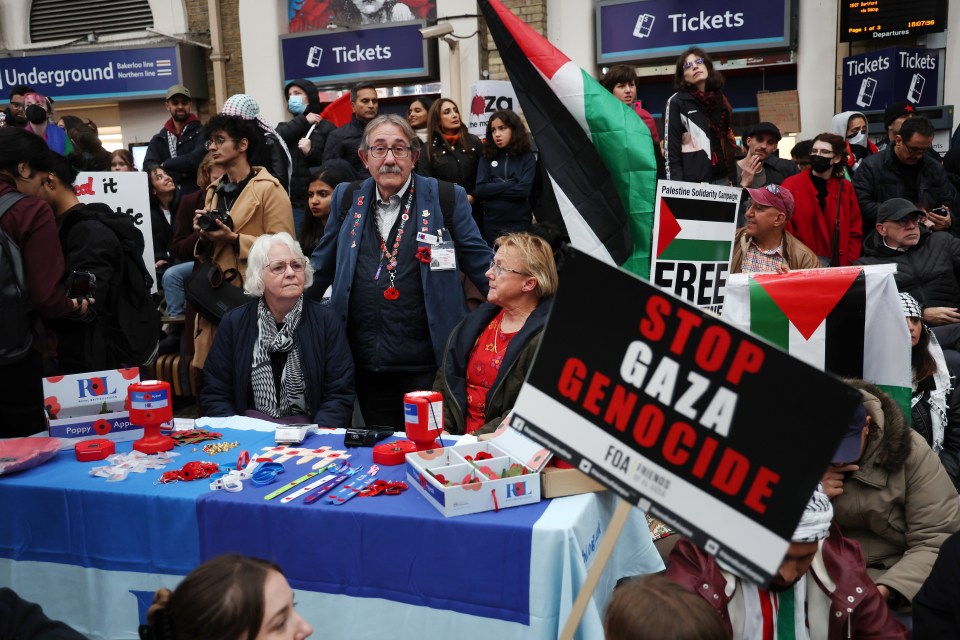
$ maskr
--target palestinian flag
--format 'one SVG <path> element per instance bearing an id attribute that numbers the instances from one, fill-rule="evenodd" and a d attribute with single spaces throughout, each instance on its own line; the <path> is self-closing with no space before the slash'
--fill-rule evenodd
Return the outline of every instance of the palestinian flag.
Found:
<path id="1" fill-rule="evenodd" d="M 894 278 L 895 265 L 864 266 L 796 271 L 785 274 L 734 274 L 727 282 L 723 318 L 731 324 L 761 337 L 811 365 L 839 376 L 861 378 L 882 388 L 910 415 L 911 383 L 911 341 L 901 308 Z M 785 381 L 799 393 L 803 392 L 802 381 Z"/>
<path id="2" fill-rule="evenodd" d="M 649 274 L 656 177 L 655 147 L 648 128 L 634 111 L 615 97 L 547 40 L 514 15 L 497 0 L 480 0 L 479 4 L 537 144 L 573 245 L 586 253 L 646 278 Z"/>
<path id="3" fill-rule="evenodd" d="M 712 200 L 703 200 L 678 197 L 662 196 L 658 204 L 655 254 L 656 260 L 691 262 L 725 262 L 729 263 L 736 231 L 737 203 Z"/>

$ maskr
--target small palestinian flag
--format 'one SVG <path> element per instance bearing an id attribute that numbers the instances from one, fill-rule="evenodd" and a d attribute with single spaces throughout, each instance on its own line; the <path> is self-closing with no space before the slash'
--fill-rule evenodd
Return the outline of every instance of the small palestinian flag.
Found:
<path id="1" fill-rule="evenodd" d="M 727 283 L 723 317 L 727 322 L 761 337 L 811 365 L 841 377 L 861 378 L 882 388 L 910 415 L 911 383 L 911 341 L 901 308 L 894 278 L 895 265 L 876 265 L 864 267 L 850 267 L 796 271 L 785 274 L 734 274 Z M 783 381 L 798 393 L 803 393 L 803 381 Z"/>
<path id="2" fill-rule="evenodd" d="M 734 237 L 736 232 L 737 202 L 731 202 L 664 196 L 658 202 L 655 251 L 655 260 L 694 262 L 730 262 Z"/>
<path id="3" fill-rule="evenodd" d="M 635 112 L 605 89 L 590 75 L 496 0 L 480 0 L 479 5 L 540 151 L 540 158 L 545 166 L 570 238 L 575 247 L 610 264 L 615 264 L 644 278 L 649 276 L 656 178 L 656 148 L 647 127 Z"/>

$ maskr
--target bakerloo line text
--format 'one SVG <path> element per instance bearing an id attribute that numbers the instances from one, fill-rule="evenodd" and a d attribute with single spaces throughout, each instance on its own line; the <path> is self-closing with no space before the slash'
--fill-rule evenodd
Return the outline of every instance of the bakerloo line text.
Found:
<path id="1" fill-rule="evenodd" d="M 737 393 L 694 370 L 685 371 L 677 361 L 666 355 L 655 362 L 653 351 L 647 342 L 636 340 L 629 344 L 621 363 L 619 374 L 624 384 L 614 382 L 601 371 L 592 371 L 580 358 L 570 357 L 565 361 L 558 383 L 560 395 L 598 417 L 611 428 L 621 433 L 629 432 L 634 444 L 641 449 L 658 450 L 668 467 L 687 470 L 693 476 L 707 481 L 718 490 L 740 501 L 751 510 L 762 515 L 781 475 L 765 466 L 752 463 L 746 456 L 692 426 L 692 421 L 724 438 L 728 437 L 738 398 Z M 669 352 L 677 356 L 692 353 L 696 367 L 736 387 L 745 376 L 759 374 L 764 361 L 764 351 L 751 341 L 742 339 L 735 345 L 730 331 L 721 325 L 711 324 L 701 330 L 702 317 L 683 308 L 673 309 L 670 300 L 655 295 L 648 298 L 645 317 L 639 322 L 640 335 L 653 343 L 670 340 Z M 664 405 L 690 421 L 677 420 L 668 424 Z M 675 317 L 672 337 L 667 336 L 667 318 Z"/>

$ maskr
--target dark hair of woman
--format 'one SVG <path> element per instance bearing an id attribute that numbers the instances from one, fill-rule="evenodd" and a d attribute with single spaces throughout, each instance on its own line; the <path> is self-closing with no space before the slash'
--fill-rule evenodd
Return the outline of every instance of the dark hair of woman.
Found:
<path id="1" fill-rule="evenodd" d="M 684 78 L 684 66 L 687 57 L 691 54 L 703 59 L 706 68 L 708 73 L 705 90 L 710 91 L 717 91 L 722 89 L 724 85 L 724 79 L 721 73 L 715 70 L 712 60 L 706 52 L 698 47 L 690 47 L 678 56 L 675 67 L 675 73 L 674 90 L 688 89 L 689 85 Z"/>
<path id="2" fill-rule="evenodd" d="M 498 119 L 506 126 L 511 129 L 511 138 L 505 150 L 509 156 L 516 156 L 531 150 L 530 137 L 519 116 L 513 110 L 505 109 L 494 112 L 488 120 L 486 131 L 486 138 L 482 150 L 484 157 L 491 160 L 497 157 L 501 150 L 494 143 L 492 135 L 492 123 Z"/>
<path id="3" fill-rule="evenodd" d="M 937 364 L 929 350 L 930 339 L 926 327 L 923 327 L 920 332 L 920 337 L 917 345 L 911 348 L 911 360 L 914 382 L 919 383 L 935 374 L 937 370 Z"/>
<path id="4" fill-rule="evenodd" d="M 625 84 L 631 82 L 637 83 L 637 74 L 635 68 L 631 66 L 623 64 L 618 64 L 609 68 L 599 83 L 608 91 L 612 93 L 617 84 Z"/>
<path id="5" fill-rule="evenodd" d="M 422 105 L 425 110 L 429 112 L 430 108 L 431 108 L 435 101 L 428 96 L 417 96 L 412 100 L 411 100 L 408 106 L 412 105 L 418 102 Z"/>
<path id="6" fill-rule="evenodd" d="M 18 167 L 21 162 L 27 162 L 31 169 L 31 178 L 34 171 L 47 171 L 50 167 L 52 156 L 49 148 L 42 138 L 30 132 L 18 127 L 5 127 L 0 129 L 0 171 L 5 171 L 15 176 L 18 175 Z"/>
<path id="7" fill-rule="evenodd" d="M 240 638 L 256 639 L 262 625 L 264 614 L 264 586 L 270 570 L 283 574 L 280 567 L 269 561 L 236 555 L 223 555 L 203 563 L 186 577 L 173 592 L 163 589 L 158 591 L 147 615 L 148 621 L 145 637 L 151 640 L 236 640 Z"/>
<path id="8" fill-rule="evenodd" d="M 699 595 L 686 589 L 661 574 L 650 574 L 625 583 L 615 589 L 604 616 L 604 630 L 606 640 L 660 640 L 666 638 L 674 640 L 724 640 L 728 637 L 720 614 Z"/>
<path id="9" fill-rule="evenodd" d="M 132 153 L 127 149 L 118 149 L 111 152 L 110 157 L 111 164 L 115 158 L 119 158 L 134 171 L 137 171 L 136 165 Z"/>
<path id="10" fill-rule="evenodd" d="M 833 177 L 844 177 L 846 164 L 846 144 L 844 139 L 839 135 L 832 133 L 821 133 L 813 138 L 811 142 L 811 149 L 813 143 L 819 141 L 824 142 L 830 145 L 835 156 L 840 158 L 839 162 L 834 164 L 832 170 Z"/>
<path id="11" fill-rule="evenodd" d="M 301 248 L 308 257 L 315 246 L 316 247 L 323 235 L 325 230 L 323 222 L 312 214 L 308 208 L 304 214 L 297 238 Z M 340 166 L 322 166 L 319 171 L 310 178 L 308 185 L 308 192 L 313 182 L 322 182 L 335 189 L 337 185 L 352 179 Z M 339 215 L 339 212 L 330 211 L 330 216 Z"/>
<path id="12" fill-rule="evenodd" d="M 428 130 L 427 144 L 425 146 L 425 153 L 427 157 L 427 161 L 432 162 L 431 156 L 434 144 L 438 138 L 448 149 L 452 148 L 444 137 L 444 131 L 441 124 L 441 112 L 443 105 L 448 103 L 457 106 L 455 102 L 448 98 L 441 98 L 434 102 L 430 108 L 428 114 L 428 122 L 427 126 Z M 460 127 L 456 143 L 463 151 L 469 151 L 470 147 L 468 139 L 468 130 L 464 120 L 461 116 Z"/>

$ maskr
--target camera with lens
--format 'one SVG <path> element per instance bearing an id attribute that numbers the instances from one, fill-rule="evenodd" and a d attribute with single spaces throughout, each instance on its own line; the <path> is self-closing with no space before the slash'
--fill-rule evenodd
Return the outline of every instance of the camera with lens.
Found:
<path id="1" fill-rule="evenodd" d="M 210 232 L 218 230 L 217 220 L 221 222 L 229 229 L 233 231 L 233 224 L 231 216 L 224 210 L 217 208 L 209 211 L 198 216 L 197 221 L 198 227 L 203 231 Z"/>

